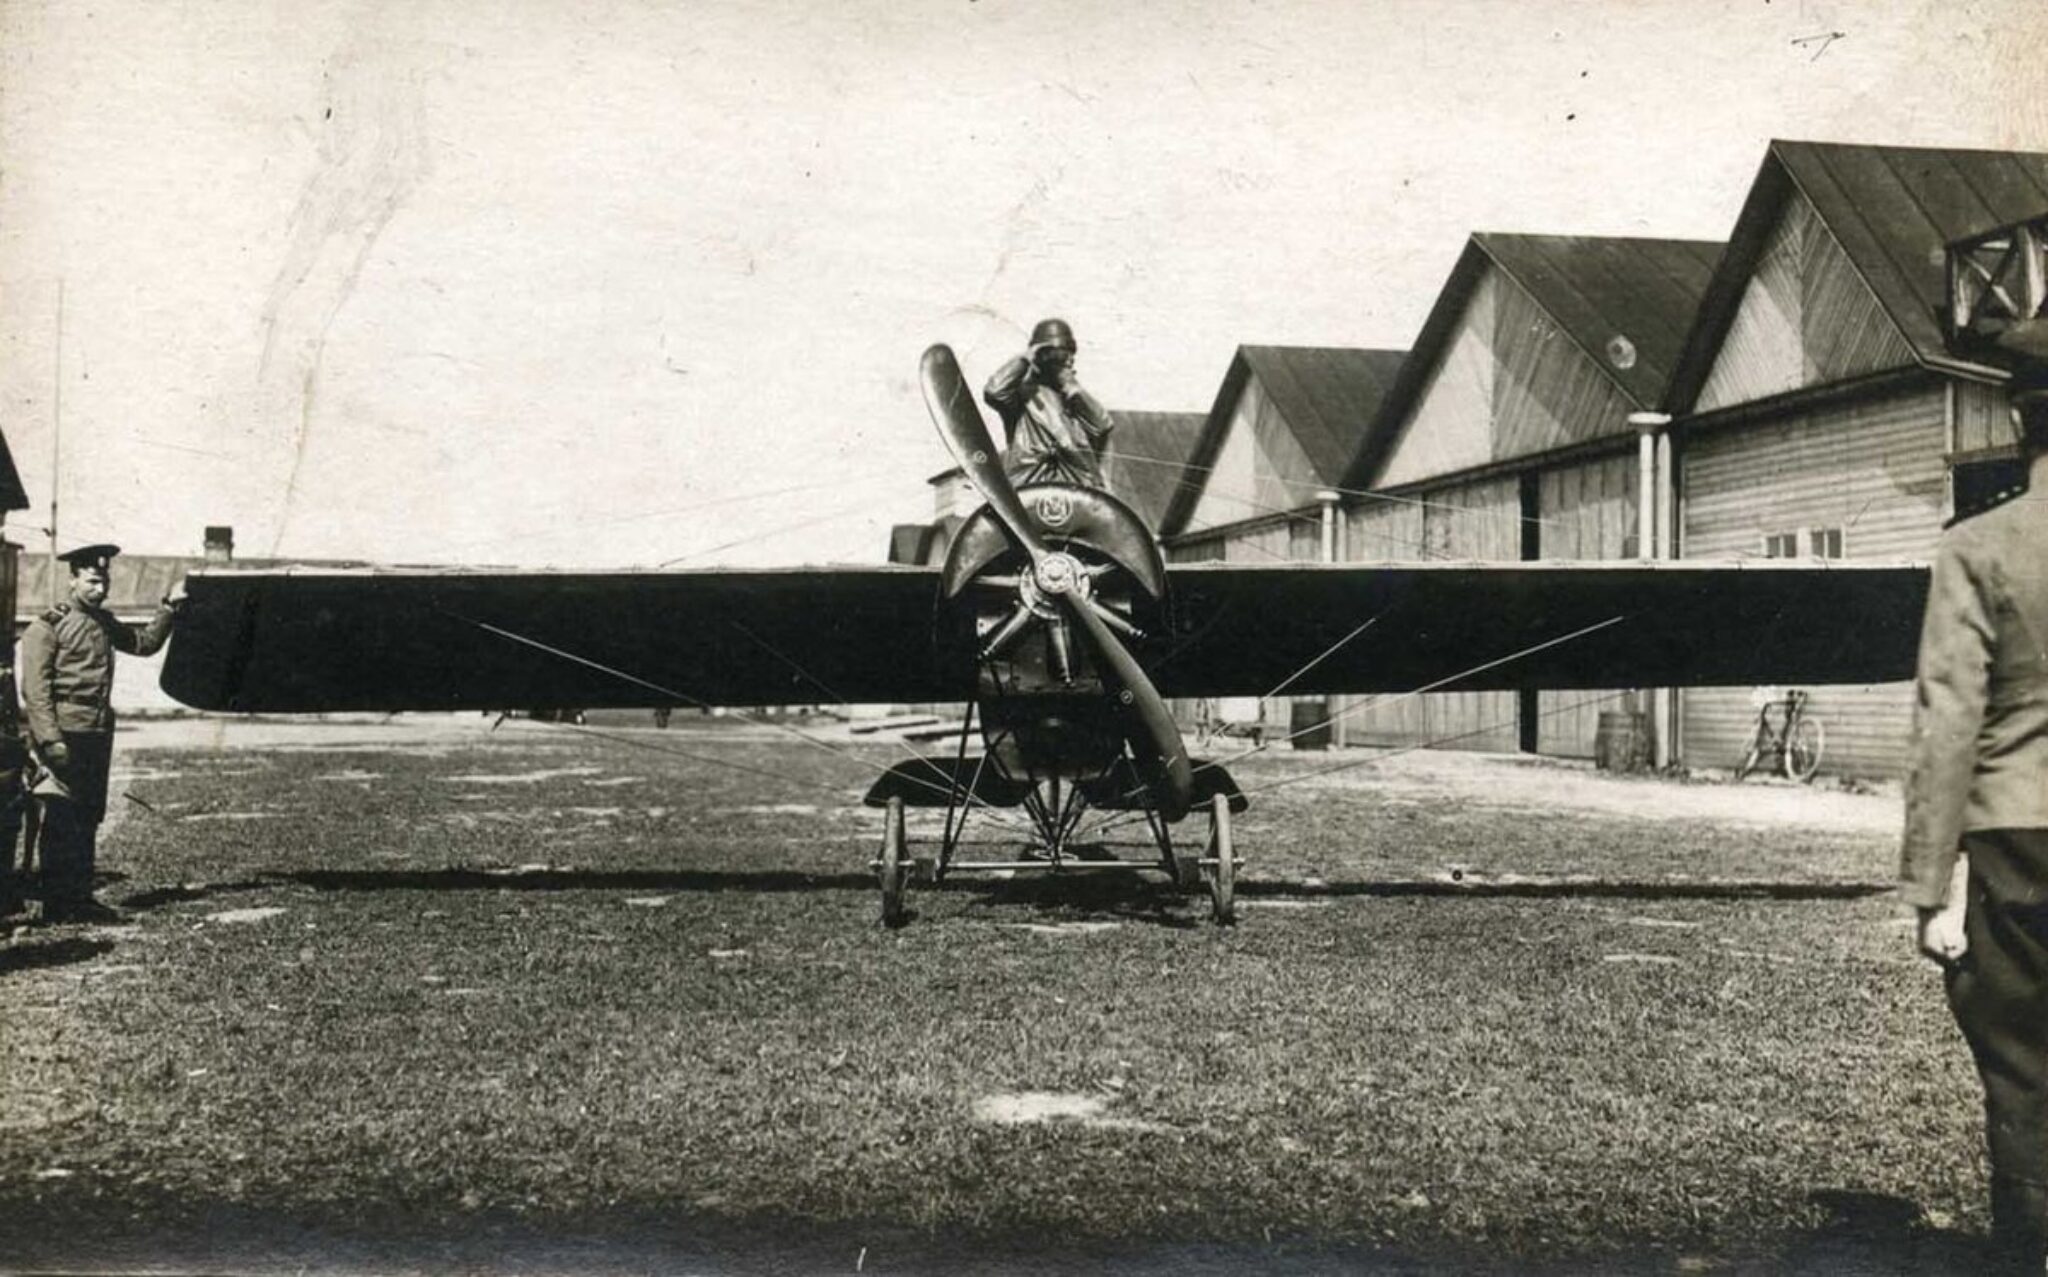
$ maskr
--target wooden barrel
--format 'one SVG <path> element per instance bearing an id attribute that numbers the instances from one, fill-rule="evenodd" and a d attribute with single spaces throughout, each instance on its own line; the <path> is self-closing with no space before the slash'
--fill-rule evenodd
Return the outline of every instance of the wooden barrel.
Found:
<path id="1" fill-rule="evenodd" d="M 1293 748 L 1300 750 L 1324 750 L 1330 748 L 1333 736 L 1332 725 L 1329 721 L 1329 702 L 1324 699 L 1303 699 L 1293 700 L 1290 715 L 1290 731 Z"/>
<path id="2" fill-rule="evenodd" d="M 1647 715 L 1635 711 L 1612 710 L 1600 712 L 1594 744 L 1594 760 L 1598 769 L 1607 771 L 1636 772 L 1648 767 L 1650 754 Z"/>

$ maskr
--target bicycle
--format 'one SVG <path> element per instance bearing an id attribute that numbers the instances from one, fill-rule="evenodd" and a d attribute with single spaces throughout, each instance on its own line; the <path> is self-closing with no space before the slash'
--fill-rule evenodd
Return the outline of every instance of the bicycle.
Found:
<path id="1" fill-rule="evenodd" d="M 1820 720 L 1805 713 L 1810 694 L 1791 688 L 1782 698 L 1770 696 L 1760 700 L 1756 729 L 1747 751 L 1735 774 L 1737 780 L 1744 779 L 1766 760 L 1771 761 L 1772 771 L 1793 780 L 1808 783 L 1816 773 L 1822 757 L 1825 733 Z M 1779 709 L 1778 722 L 1773 723 L 1772 708 Z"/>

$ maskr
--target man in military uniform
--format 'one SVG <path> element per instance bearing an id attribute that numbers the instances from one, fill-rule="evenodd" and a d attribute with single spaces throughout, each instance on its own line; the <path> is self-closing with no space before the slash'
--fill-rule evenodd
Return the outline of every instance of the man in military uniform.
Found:
<path id="1" fill-rule="evenodd" d="M 2030 482 L 2017 498 L 1952 524 L 1939 543 L 1921 639 L 1901 870 L 1904 897 L 1918 910 L 1918 944 L 1946 973 L 1948 999 L 1983 1080 L 1991 1168 L 1994 1245 L 2015 1270 L 2041 1274 L 2048 1263 L 2048 365 L 2024 368 L 2013 379 L 2013 403 Z"/>
<path id="2" fill-rule="evenodd" d="M 110 559 L 120 551 L 113 545 L 91 545 L 60 556 L 70 569 L 69 598 L 30 622 L 20 642 L 21 691 L 28 725 L 28 747 L 33 763 L 46 775 L 36 788 L 43 814 L 40 853 L 43 916 L 46 921 L 106 921 L 118 916 L 91 897 L 97 829 L 105 814 L 114 722 L 111 700 L 115 651 L 149 656 L 167 641 L 181 597 L 165 596 L 151 622 L 139 630 L 117 620 L 106 609 Z"/>
<path id="3" fill-rule="evenodd" d="M 1006 434 L 1005 469 L 1016 483 L 1059 481 L 1104 487 L 1101 456 L 1114 425 L 1109 412 L 1078 381 L 1073 367 L 1077 344 L 1067 322 L 1051 317 L 1035 325 L 1027 353 L 1008 360 L 984 387 L 983 399 L 1000 415 Z"/>

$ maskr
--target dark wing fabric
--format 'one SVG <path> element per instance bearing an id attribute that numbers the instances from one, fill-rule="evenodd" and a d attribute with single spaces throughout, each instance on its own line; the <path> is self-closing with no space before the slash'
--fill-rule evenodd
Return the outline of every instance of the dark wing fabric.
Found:
<path id="1" fill-rule="evenodd" d="M 1271 695 L 1286 679 L 1289 694 L 1471 689 L 1878 683 L 1912 677 L 1928 569 L 1914 565 L 1671 562 L 1659 563 L 1172 565 L 1169 570 L 1176 632 L 1147 655 L 1159 692 L 1170 697 Z M 1346 643 L 1345 636 L 1369 620 L 1373 623 Z"/>
<path id="2" fill-rule="evenodd" d="M 972 674 L 946 677 L 933 652 L 937 570 L 918 566 L 760 571 L 486 572 L 425 569 L 222 571 L 195 573 L 162 676 L 166 692 L 195 708 L 252 712 L 371 711 L 937 701 L 964 699 Z"/>

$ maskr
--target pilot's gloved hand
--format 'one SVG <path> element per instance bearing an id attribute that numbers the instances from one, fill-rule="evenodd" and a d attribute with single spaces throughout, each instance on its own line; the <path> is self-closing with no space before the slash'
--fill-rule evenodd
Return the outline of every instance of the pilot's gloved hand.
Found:
<path id="1" fill-rule="evenodd" d="M 57 768 L 66 766 L 69 761 L 69 755 L 68 746 L 59 740 L 45 746 L 42 751 L 43 758 L 50 767 Z"/>

